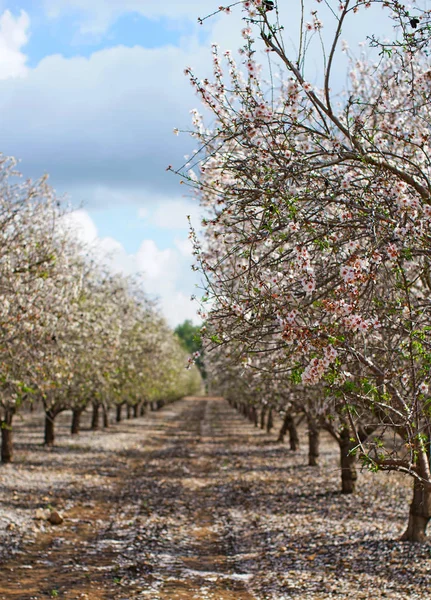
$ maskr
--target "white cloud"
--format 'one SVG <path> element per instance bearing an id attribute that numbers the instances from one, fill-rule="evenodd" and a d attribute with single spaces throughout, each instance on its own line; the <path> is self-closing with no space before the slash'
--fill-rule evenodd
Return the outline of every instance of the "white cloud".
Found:
<path id="1" fill-rule="evenodd" d="M 149 293 L 159 296 L 163 313 L 172 326 L 178 324 L 189 318 L 195 322 L 199 321 L 196 314 L 197 305 L 189 299 L 195 292 L 195 278 L 191 270 L 192 257 L 190 253 L 185 254 L 176 247 L 160 250 L 153 240 L 144 240 L 136 255 L 137 270 L 143 272 L 144 276 L 145 288 Z"/>
<path id="2" fill-rule="evenodd" d="M 159 250 L 156 244 L 153 240 L 144 240 L 141 245 L 136 256 L 137 263 L 150 281 L 154 282 L 156 281 L 161 283 L 163 288 L 175 281 L 178 276 L 178 258 L 175 252 L 170 248 L 163 250 Z"/>
<path id="3" fill-rule="evenodd" d="M 160 249 L 154 240 L 148 239 L 143 241 L 136 253 L 127 253 L 122 244 L 116 239 L 109 237 L 102 238 L 98 237 L 97 229 L 89 214 L 81 209 L 68 214 L 64 219 L 84 243 L 93 248 L 98 256 L 114 271 L 127 274 L 142 273 L 145 291 L 153 297 L 159 297 L 161 310 L 169 323 L 173 327 L 187 319 L 199 323 L 196 313 L 197 305 L 189 299 L 195 292 L 195 278 L 190 266 L 192 262 L 190 242 L 186 240 L 177 240 L 172 248 Z"/>
<path id="4" fill-rule="evenodd" d="M 97 229 L 93 221 L 90 216 L 86 211 L 81 209 L 68 213 L 63 217 L 63 221 L 83 243 L 87 245 L 93 245 L 97 239 Z"/>
<path id="5" fill-rule="evenodd" d="M 162 299 L 162 305 L 164 313 L 169 323 L 173 327 L 182 323 L 186 320 L 190 320 L 195 324 L 199 324 L 203 321 L 196 315 L 197 305 L 195 301 L 191 301 L 190 296 L 180 291 L 174 291 L 172 293 Z"/>
<path id="6" fill-rule="evenodd" d="M 73 188 L 93 189 L 95 201 L 105 204 L 123 201 L 115 193 L 137 196 L 142 193 L 167 196 L 178 190 L 178 178 L 166 171 L 167 164 L 182 165 L 184 154 L 195 145 L 187 135 L 177 137 L 171 132 L 174 125 L 190 129 L 190 109 L 199 104 L 182 70 L 193 60 L 199 72 L 204 72 L 207 53 L 193 41 L 190 46 L 179 48 L 168 46 L 156 49 L 116 47 L 95 52 L 90 58 L 75 57 L 68 59 L 55 54 L 44 59 L 22 79 L 0 81 L 0 136 L 3 152 L 22 158 L 22 168 L 26 174 L 35 177 L 48 170 L 55 185 L 68 192 Z"/>
<path id="7" fill-rule="evenodd" d="M 175 245 L 181 254 L 182 255 L 192 260 L 193 245 L 191 241 L 188 237 L 187 239 L 176 239 L 175 241 Z"/>
<path id="8" fill-rule="evenodd" d="M 14 17 L 10 11 L 6 10 L 0 17 L 0 79 L 6 79 L 19 77 L 23 77 L 27 74 L 28 70 L 26 66 L 27 57 L 21 50 L 26 44 L 28 40 L 28 31 L 30 24 L 30 20 L 28 15 L 25 11 L 21 11 L 19 17 Z"/>
<path id="9" fill-rule="evenodd" d="M 189 225 L 187 216 L 191 217 L 192 223 L 196 228 L 200 223 L 200 216 L 201 212 L 198 203 L 184 199 L 172 199 L 158 204 L 156 209 L 152 215 L 150 220 L 152 224 L 164 229 L 188 229 Z"/>
<path id="10" fill-rule="evenodd" d="M 202 212 L 197 199 L 190 199 L 172 196 L 173 197 L 155 196 L 153 195 L 149 197 L 140 197 L 146 205 L 140 207 L 137 212 L 137 216 L 139 220 L 144 221 L 146 226 L 156 227 L 162 230 L 178 230 L 180 229 L 189 230 L 189 222 L 188 217 L 190 217 L 192 225 L 196 228 L 200 227 Z"/>
<path id="11" fill-rule="evenodd" d="M 128 204 L 138 204 L 145 203 L 147 199 L 145 191 L 139 187 L 124 187 L 110 186 L 102 184 L 95 184 L 91 185 L 78 183 L 68 187 L 67 195 L 74 203 L 82 204 L 85 206 L 120 206 Z"/>

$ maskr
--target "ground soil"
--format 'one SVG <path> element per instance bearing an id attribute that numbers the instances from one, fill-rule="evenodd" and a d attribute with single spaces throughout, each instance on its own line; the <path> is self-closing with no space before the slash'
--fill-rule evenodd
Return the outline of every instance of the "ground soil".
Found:
<path id="1" fill-rule="evenodd" d="M 292 453 L 286 445 L 276 444 L 277 431 L 269 436 L 241 417 L 221 398 L 189 398 L 138 419 L 128 420 L 99 433 L 86 431 L 72 439 L 67 431 L 70 414 L 59 415 L 57 427 L 58 445 L 51 450 L 42 447 L 42 416 L 32 413 L 16 424 L 16 463 L 0 468 L 1 600 L 59 598 L 98 600 L 126 600 L 145 597 L 150 600 L 302 600 L 366 598 L 431 599 L 431 544 L 417 545 L 397 541 L 405 525 L 411 485 L 403 476 L 361 474 L 356 496 L 340 496 L 337 448 L 324 436 L 319 468 L 307 466 L 304 432 L 300 452 Z M 64 514 L 64 523 L 55 526 L 36 518 L 38 509 L 55 509 Z"/>

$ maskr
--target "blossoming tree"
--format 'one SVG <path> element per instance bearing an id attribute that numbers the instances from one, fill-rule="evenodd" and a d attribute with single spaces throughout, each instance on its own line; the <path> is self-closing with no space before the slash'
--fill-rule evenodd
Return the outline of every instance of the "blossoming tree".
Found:
<path id="1" fill-rule="evenodd" d="M 213 47 L 214 80 L 201 80 L 188 68 L 187 73 L 205 107 L 216 119 L 209 130 L 196 110 L 193 115 L 194 135 L 201 144 L 199 179 L 193 172 L 182 174 L 197 190 L 207 214 L 204 245 L 192 230 L 198 266 L 205 273 L 211 308 L 208 318 L 208 333 L 213 345 L 239 343 L 242 357 L 265 353 L 273 357 L 273 368 L 290 372 L 302 385 L 326 387 L 337 398 L 342 398 L 350 447 L 371 470 L 396 470 L 414 478 L 414 494 L 405 539 L 422 542 L 431 513 L 430 431 L 430 398 L 428 394 L 430 371 L 430 244 L 431 196 L 429 139 L 431 78 L 426 55 L 426 27 L 413 28 L 408 10 L 396 1 L 348 0 L 336 6 L 329 2 L 334 35 L 323 38 L 318 4 L 308 24 L 304 12 L 301 16 L 299 47 L 289 52 L 276 3 L 257 0 L 239 2 L 248 25 L 242 31 L 245 43 L 241 51 L 244 68 L 238 67 L 231 52 L 225 53 L 227 77 L 218 48 Z M 377 64 L 364 57 L 350 61 L 350 82 L 342 98 L 332 90 L 334 65 L 345 23 L 376 3 L 389 11 L 401 34 L 389 44 L 372 40 L 382 53 Z M 282 72 L 278 85 L 265 83 L 257 63 L 255 38 L 259 38 Z M 358 414 L 365 412 L 399 437 L 402 443 L 395 447 L 382 432 L 377 441 L 361 435 Z M 318 87 L 305 79 L 310 70 L 308 50 L 311 34 L 322 39 L 322 76 Z M 415 24 L 427 23 L 430 14 L 419 8 Z M 413 29 L 421 32 L 416 40 Z"/>
<path id="2" fill-rule="evenodd" d="M 148 299 L 143 290 L 142 282 L 110 272 L 88 252 L 65 220 L 62 205 L 45 178 L 35 182 L 18 180 L 14 160 L 0 156 L 0 418 L 2 439 L 1 452 L 2 462 L 10 462 L 13 456 L 12 433 L 13 418 L 25 401 L 42 403 L 45 414 L 45 445 L 52 446 L 55 441 L 55 419 L 60 412 L 71 409 L 73 413 L 72 433 L 78 433 L 80 415 L 87 405 L 92 404 L 94 425 L 101 405 L 107 418 L 107 409 L 118 402 L 126 402 L 137 407 L 142 399 L 150 396 L 156 401 L 171 401 L 200 390 L 201 379 L 196 368 L 190 371 L 184 369 L 187 357 L 177 338 L 160 316 L 155 304 Z"/>

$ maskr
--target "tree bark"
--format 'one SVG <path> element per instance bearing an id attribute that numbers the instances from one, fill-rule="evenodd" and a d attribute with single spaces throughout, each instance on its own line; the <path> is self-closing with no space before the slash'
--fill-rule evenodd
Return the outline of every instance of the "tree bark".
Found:
<path id="1" fill-rule="evenodd" d="M 299 437 L 295 421 L 293 417 L 290 417 L 288 424 L 289 439 L 290 449 L 293 451 L 297 451 L 299 448 Z"/>
<path id="2" fill-rule="evenodd" d="M 126 406 L 126 418 L 129 419 L 131 418 L 131 407 L 128 403 Z"/>
<path id="3" fill-rule="evenodd" d="M 116 407 L 116 423 L 121 422 L 122 418 L 122 404 L 117 404 Z"/>
<path id="4" fill-rule="evenodd" d="M 317 466 L 318 464 L 320 441 L 320 433 L 319 428 L 314 418 L 308 417 L 308 428 L 309 450 L 309 455 L 308 453 L 309 463 L 308 461 L 309 466 Z"/>
<path id="5" fill-rule="evenodd" d="M 139 410 L 140 406 L 139 404 L 135 404 L 133 407 L 133 416 L 134 418 L 138 418 L 139 414 Z"/>
<path id="6" fill-rule="evenodd" d="M 12 422 L 15 410 L 5 410 L 4 418 L 1 423 L 1 459 L 2 463 L 7 464 L 12 462 L 13 458 L 13 443 Z"/>
<path id="7" fill-rule="evenodd" d="M 279 436 L 278 434 L 277 442 L 282 443 L 284 442 L 284 439 L 287 432 L 287 425 L 286 418 L 287 420 L 287 415 L 285 415 L 283 419 L 283 422 L 281 427 L 279 431 Z"/>
<path id="8" fill-rule="evenodd" d="M 416 478 L 414 481 L 413 498 L 410 506 L 409 517 L 407 528 L 401 538 L 402 541 L 417 542 L 423 543 L 428 540 L 426 533 L 427 526 L 431 518 L 431 490 L 423 486 Z"/>
<path id="9" fill-rule="evenodd" d="M 103 411 L 103 426 L 105 429 L 110 427 L 109 419 L 109 408 L 108 408 L 103 405 L 102 407 Z"/>
<path id="10" fill-rule="evenodd" d="M 289 439 L 290 449 L 293 451 L 297 451 L 299 447 L 299 438 L 295 422 L 293 417 L 290 413 L 286 413 L 283 422 L 282 426 L 279 433 L 278 440 L 280 442 L 284 442 L 285 433 L 289 433 Z"/>
<path id="11" fill-rule="evenodd" d="M 267 422 L 266 426 L 266 430 L 268 434 L 270 433 L 273 427 L 273 413 L 272 408 L 270 408 L 268 414 Z"/>
<path id="12" fill-rule="evenodd" d="M 140 416 L 143 417 L 145 415 L 146 411 L 146 402 L 142 402 L 141 406 L 140 407 Z"/>
<path id="13" fill-rule="evenodd" d="M 250 420 L 254 425 L 256 428 L 259 425 L 258 412 L 255 406 L 251 406 L 250 409 Z"/>
<path id="14" fill-rule="evenodd" d="M 80 425 L 81 417 L 83 410 L 81 409 L 73 409 L 72 414 L 71 434 L 74 435 L 78 435 L 80 432 Z"/>
<path id="15" fill-rule="evenodd" d="M 44 445 L 52 447 L 55 442 L 55 435 L 54 420 L 57 414 L 52 410 L 45 410 L 45 424 L 44 441 Z"/>
<path id="16" fill-rule="evenodd" d="M 265 427 L 266 407 L 262 407 L 260 415 L 260 428 L 262 429 L 266 428 Z"/>
<path id="17" fill-rule="evenodd" d="M 93 408 L 91 426 L 91 430 L 95 431 L 99 429 L 100 422 L 99 420 L 100 412 L 99 407 L 100 407 L 99 403 L 93 402 Z"/>
<path id="18" fill-rule="evenodd" d="M 341 468 L 342 490 L 342 494 L 349 494 L 354 493 L 357 479 L 356 458 L 351 452 L 355 446 L 355 442 L 350 440 L 351 434 L 349 429 L 346 427 L 341 430 L 339 443 L 340 447 L 340 464 Z"/>

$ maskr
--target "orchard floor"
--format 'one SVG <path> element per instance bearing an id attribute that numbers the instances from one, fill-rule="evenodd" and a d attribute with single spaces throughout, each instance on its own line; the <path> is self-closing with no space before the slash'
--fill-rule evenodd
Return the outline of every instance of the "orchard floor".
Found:
<path id="1" fill-rule="evenodd" d="M 337 449 L 327 437 L 323 438 L 320 467 L 307 467 L 305 438 L 298 454 L 275 442 L 276 433 L 270 436 L 255 428 L 230 408 L 224 400 L 215 398 L 189 398 L 139 419 L 124 421 L 103 432 L 84 432 L 72 439 L 68 436 L 66 415 L 59 416 L 57 446 L 51 450 L 41 447 L 41 415 L 30 414 L 16 424 L 16 464 L 0 467 L 0 514 L 1 556 L 0 599 L 35 599 L 54 598 L 102 600 L 266 600 L 381 599 L 431 599 L 431 544 L 419 545 L 397 542 L 405 524 L 410 494 L 410 483 L 400 476 L 361 474 L 356 496 L 340 496 Z M 54 526 L 34 518 L 38 509 L 47 507 L 59 509 L 66 517 L 62 525 Z"/>

